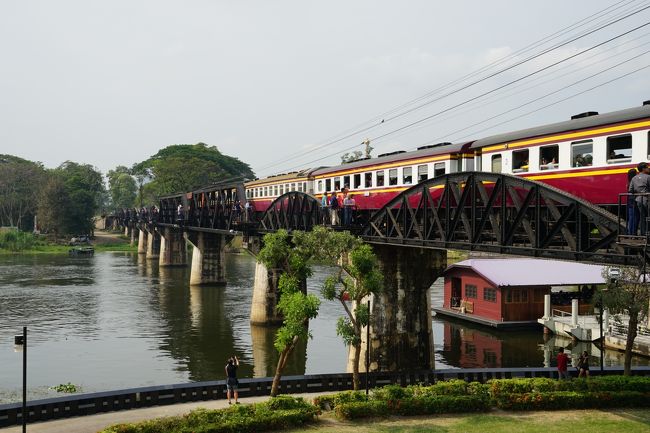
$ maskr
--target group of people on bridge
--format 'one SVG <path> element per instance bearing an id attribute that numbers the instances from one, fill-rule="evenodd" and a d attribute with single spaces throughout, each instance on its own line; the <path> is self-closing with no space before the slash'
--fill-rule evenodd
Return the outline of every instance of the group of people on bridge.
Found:
<path id="1" fill-rule="evenodd" d="M 343 225 L 344 226 L 349 226 L 355 223 L 357 215 L 357 205 L 353 195 L 349 193 L 349 189 L 346 185 L 338 195 L 336 192 L 330 194 L 326 192 L 322 195 L 321 203 L 323 219 L 322 222 L 323 225 L 330 224 L 333 226 Z"/>

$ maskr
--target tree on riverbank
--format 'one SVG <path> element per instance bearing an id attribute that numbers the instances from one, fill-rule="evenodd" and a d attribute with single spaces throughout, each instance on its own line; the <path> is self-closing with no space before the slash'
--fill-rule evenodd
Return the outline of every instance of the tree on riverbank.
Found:
<path id="1" fill-rule="evenodd" d="M 10 155 L 0 155 L 0 226 L 6 226 L 17 227 L 22 230 L 32 230 L 38 195 L 45 175 L 45 170 L 41 164 Z"/>
<path id="2" fill-rule="evenodd" d="M 137 189 L 136 181 L 132 175 L 130 169 L 124 166 L 118 166 L 113 170 L 109 170 L 107 174 L 109 189 L 109 193 L 112 207 L 117 209 L 133 207 L 135 204 Z"/>
<path id="3" fill-rule="evenodd" d="M 280 297 L 277 306 L 278 310 L 283 316 L 283 322 L 276 334 L 274 345 L 279 354 L 279 358 L 271 389 L 271 395 L 276 396 L 279 391 L 279 384 L 283 371 L 292 352 L 300 340 L 311 338 L 311 334 L 308 327 L 309 320 L 317 317 L 320 301 L 315 295 L 306 294 L 306 288 L 301 283 L 313 274 L 311 267 L 314 256 L 315 238 L 312 233 L 308 233 L 296 231 L 290 235 L 285 229 L 264 235 L 264 246 L 258 256 L 258 260 L 264 264 L 268 269 L 277 269 L 281 270 L 278 286 Z"/>
<path id="4" fill-rule="evenodd" d="M 148 159 L 134 165 L 132 169 L 133 173 L 140 173 L 152 180 L 142 186 L 141 197 L 156 196 L 196 189 L 200 187 L 223 181 L 231 181 L 244 178 L 253 178 L 254 174 L 248 165 L 237 158 L 222 154 L 215 146 L 209 146 L 204 143 L 171 145 L 162 149 Z"/>
<path id="5" fill-rule="evenodd" d="M 624 360 L 624 375 L 631 375 L 632 349 L 637 336 L 639 323 L 648 318 L 650 304 L 650 276 L 644 274 L 645 269 L 641 267 L 622 267 L 617 269 L 620 274 L 615 278 L 610 277 L 612 268 L 606 268 L 603 272 L 603 276 L 608 282 L 604 289 L 600 289 L 596 294 L 596 299 L 613 314 L 620 314 L 628 316 L 626 342 Z"/>
<path id="6" fill-rule="evenodd" d="M 359 369 L 363 327 L 369 326 L 370 312 L 364 299 L 381 291 L 382 287 L 382 276 L 379 270 L 378 260 L 371 247 L 358 238 L 347 232 L 335 232 L 318 226 L 313 233 L 321 240 L 320 249 L 317 255 L 320 260 L 338 269 L 336 273 L 326 278 L 322 291 L 323 297 L 328 300 L 338 300 L 345 311 L 346 317 L 340 317 L 337 323 L 337 333 L 343 340 L 346 345 L 352 348 L 353 364 L 353 383 L 355 391 L 360 388 L 360 380 Z M 351 307 L 347 304 L 351 301 Z"/>

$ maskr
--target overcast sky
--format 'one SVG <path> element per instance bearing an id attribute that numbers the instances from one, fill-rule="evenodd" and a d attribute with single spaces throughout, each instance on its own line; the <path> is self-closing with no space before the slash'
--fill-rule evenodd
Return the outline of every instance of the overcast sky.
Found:
<path id="1" fill-rule="evenodd" d="M 613 4 L 622 7 L 581 29 L 649 3 L 644 1 L 552 0 L 543 2 L 494 0 L 418 1 L 269 1 L 182 1 L 2 0 L 0 8 L 0 153 L 9 153 L 54 167 L 67 160 L 91 164 L 105 172 L 118 165 L 133 165 L 171 144 L 205 142 L 250 164 L 259 176 L 300 167 L 338 163 L 338 155 L 367 137 L 374 138 L 412 122 L 438 113 L 649 21 L 649 9 L 502 74 L 395 119 L 384 113 Z M 429 142 L 467 140 L 509 130 L 568 119 L 569 115 L 590 110 L 605 112 L 639 105 L 650 97 L 650 68 L 533 114 L 481 131 L 491 126 L 650 64 L 648 26 L 539 74 L 398 133 L 374 140 L 375 154 L 400 149 L 408 150 Z M 309 150 L 358 125 L 379 126 L 323 148 Z M 575 82 L 574 86 L 519 109 L 514 108 Z M 592 78 L 585 78 L 637 55 L 641 56 Z M 490 121 L 485 120 L 508 110 L 514 111 Z M 523 60 L 530 52 L 510 61 Z"/>

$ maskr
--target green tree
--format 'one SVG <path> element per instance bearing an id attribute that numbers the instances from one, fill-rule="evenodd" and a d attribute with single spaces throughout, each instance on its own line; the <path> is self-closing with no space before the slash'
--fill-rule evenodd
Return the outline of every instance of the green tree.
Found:
<path id="1" fill-rule="evenodd" d="M 347 152 L 342 155 L 341 156 L 341 162 L 343 163 L 347 163 L 354 162 L 363 158 L 364 158 L 364 156 L 363 152 L 359 151 L 355 151 L 351 153 Z"/>
<path id="2" fill-rule="evenodd" d="M 42 230 L 50 232 L 57 236 L 65 233 L 66 222 L 66 210 L 70 205 L 70 199 L 64 183 L 63 176 L 59 173 L 53 171 L 48 174 L 38 197 L 38 205 L 37 212 L 40 226 Z"/>
<path id="3" fill-rule="evenodd" d="M 346 345 L 352 348 L 353 360 L 353 381 L 354 389 L 358 390 L 360 386 L 359 368 L 363 327 L 369 326 L 370 312 L 363 299 L 381 292 L 383 279 L 378 264 L 378 260 L 371 247 L 348 232 L 334 232 L 324 228 L 320 227 L 314 230 L 314 236 L 321 239 L 320 248 L 316 254 L 319 259 L 337 268 L 336 273 L 330 276 L 325 280 L 322 290 L 323 297 L 328 300 L 338 300 L 347 315 L 338 319 L 337 326 L 337 333 L 343 340 Z M 351 301 L 353 305 L 347 305 Z"/>
<path id="4" fill-rule="evenodd" d="M 136 181 L 131 174 L 130 170 L 124 166 L 117 166 L 114 170 L 110 170 L 107 174 L 111 203 L 114 208 L 128 208 L 133 207 L 135 202 L 137 189 Z"/>
<path id="5" fill-rule="evenodd" d="M 14 226 L 26 231 L 33 227 L 33 221 L 36 211 L 38 195 L 43 186 L 45 171 L 41 164 L 10 155 L 0 155 L 0 225 Z"/>
<path id="6" fill-rule="evenodd" d="M 650 302 L 650 278 L 645 272 L 644 267 L 626 267 L 616 268 L 620 275 L 615 278 L 609 278 L 614 268 L 608 267 L 603 270 L 603 276 L 608 282 L 604 289 L 600 288 L 596 295 L 596 302 L 601 304 L 613 314 L 627 316 L 627 334 L 624 359 L 624 375 L 630 375 L 633 345 L 638 333 L 638 325 L 648 318 Z M 616 320 L 620 320 L 617 316 Z"/>
<path id="7" fill-rule="evenodd" d="M 199 143 L 194 145 L 186 144 L 174 145 L 165 147 L 147 160 L 134 165 L 133 172 L 141 173 L 152 181 L 147 184 L 149 191 L 154 191 L 157 196 L 179 192 L 188 191 L 217 182 L 245 178 L 254 178 L 253 173 L 248 165 L 236 158 L 222 154 L 215 146 L 209 146 L 204 143 Z"/>
<path id="8" fill-rule="evenodd" d="M 312 233 L 294 232 L 291 236 L 284 230 L 264 235 L 264 246 L 257 257 L 268 269 L 282 269 L 278 284 L 280 293 L 280 297 L 277 308 L 283 316 L 283 322 L 276 334 L 274 345 L 279 354 L 279 358 L 274 377 L 271 392 L 271 396 L 277 396 L 279 389 L 279 382 L 290 355 L 300 340 L 311 338 L 311 334 L 308 328 L 308 322 L 317 316 L 320 302 L 316 295 L 306 294 L 302 282 L 312 274 L 311 266 L 314 255 L 315 238 Z"/>

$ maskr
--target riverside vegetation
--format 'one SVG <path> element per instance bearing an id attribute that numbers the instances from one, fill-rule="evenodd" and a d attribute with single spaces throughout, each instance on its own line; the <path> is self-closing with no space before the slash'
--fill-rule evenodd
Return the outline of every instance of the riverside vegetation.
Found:
<path id="1" fill-rule="evenodd" d="M 631 408 L 650 408 L 650 377 L 620 376 L 605 376 L 565 381 L 544 378 L 524 379 L 504 379 L 492 380 L 485 384 L 458 380 L 445 381 L 430 385 L 413 385 L 405 387 L 390 385 L 372 390 L 368 396 L 359 391 L 348 391 L 316 397 L 312 406 L 301 398 L 286 396 L 279 396 L 262 403 L 217 410 L 200 409 L 180 417 L 171 417 L 132 424 L 121 424 L 109 427 L 102 433 L 150 433 L 163 431 L 173 433 L 200 432 L 205 433 L 256 432 L 295 428 L 318 420 L 318 414 L 333 414 L 337 419 L 348 422 L 366 418 L 376 419 L 392 416 L 405 416 L 486 413 L 494 409 L 523 412 L 545 410 Z M 410 431 L 429 431 L 425 430 L 405 430 Z"/>
<path id="2" fill-rule="evenodd" d="M 15 230 L 9 230 L 5 231 L 0 231 L 0 254 L 17 254 L 26 253 L 30 254 L 53 253 L 63 253 L 67 254 L 71 247 L 62 243 L 53 241 L 44 236 L 38 236 L 31 233 Z M 126 240 L 122 239 L 123 243 L 117 240 L 113 242 L 99 243 L 94 245 L 95 251 L 136 251 L 138 246 L 133 246 Z"/>

